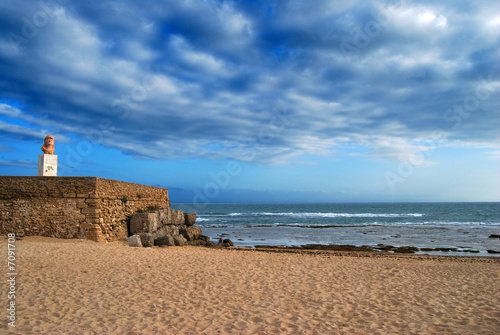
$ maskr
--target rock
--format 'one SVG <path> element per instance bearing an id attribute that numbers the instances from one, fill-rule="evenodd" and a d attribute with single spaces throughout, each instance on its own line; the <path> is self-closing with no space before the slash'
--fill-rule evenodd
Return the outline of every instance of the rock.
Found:
<path id="1" fill-rule="evenodd" d="M 175 235 L 179 235 L 179 226 L 173 225 L 166 225 L 164 226 L 152 233 L 155 240 L 160 237 L 168 235 L 175 236 Z"/>
<path id="2" fill-rule="evenodd" d="M 222 245 L 225 247 L 230 247 L 234 246 L 234 243 L 229 239 L 225 239 L 222 241 Z"/>
<path id="3" fill-rule="evenodd" d="M 150 247 L 154 246 L 154 239 L 152 234 L 148 233 L 141 233 L 143 234 L 139 234 L 141 241 L 143 247 Z"/>
<path id="4" fill-rule="evenodd" d="M 134 247 L 142 247 L 142 244 L 140 236 L 137 234 L 135 234 L 127 238 L 127 242 L 129 243 L 129 246 Z"/>
<path id="5" fill-rule="evenodd" d="M 414 253 L 419 251 L 419 248 L 410 246 L 402 246 L 394 249 L 394 252 L 397 253 Z"/>
<path id="6" fill-rule="evenodd" d="M 130 233 L 151 233 L 158 229 L 158 214 L 155 212 L 151 212 L 147 213 L 137 213 L 132 216 L 130 222 Z"/>
<path id="7" fill-rule="evenodd" d="M 185 221 L 183 212 L 181 211 L 175 210 L 171 210 L 171 220 L 170 224 L 176 225 L 180 225 L 184 224 Z"/>
<path id="8" fill-rule="evenodd" d="M 158 215 L 159 223 L 160 226 L 166 225 L 171 223 L 171 213 L 170 209 L 166 208 L 165 208 L 157 211 Z"/>
<path id="9" fill-rule="evenodd" d="M 500 254 L 500 251 L 494 250 L 487 250 L 488 253 L 493 254 Z"/>
<path id="10" fill-rule="evenodd" d="M 391 251 L 392 251 L 397 247 L 391 246 L 393 245 L 378 244 L 374 249 L 388 252 Z"/>
<path id="11" fill-rule="evenodd" d="M 142 246 L 149 247 L 154 245 L 163 246 L 177 245 L 178 246 L 186 245 L 188 243 L 194 245 L 206 245 L 210 242 L 210 238 L 202 235 L 201 227 L 195 226 L 196 218 L 196 213 L 186 213 L 168 208 L 162 208 L 151 212 L 135 213 L 130 220 L 130 232 L 140 236 Z M 225 243 L 229 246 L 233 245 L 231 241 Z"/>
<path id="12" fill-rule="evenodd" d="M 180 235 L 175 235 L 177 236 L 173 236 L 174 242 L 176 246 L 183 246 L 187 244 L 187 241 L 184 236 Z"/>
<path id="13" fill-rule="evenodd" d="M 154 240 L 155 245 L 160 246 L 175 246 L 175 242 L 173 236 L 169 235 L 164 235 L 166 236 L 162 236 Z"/>
<path id="14" fill-rule="evenodd" d="M 322 250 L 343 251 L 373 251 L 373 248 L 366 246 L 344 245 L 337 245 L 333 244 L 329 245 L 315 244 L 309 244 L 305 245 L 302 245 L 300 248 L 308 250 Z M 295 247 L 289 247 L 293 249 Z"/>
<path id="15" fill-rule="evenodd" d="M 185 237 L 187 241 L 193 241 L 201 238 L 201 236 L 202 232 L 200 227 L 198 226 L 191 226 L 184 228 L 180 229 L 180 234 L 181 234 Z"/>
<path id="16" fill-rule="evenodd" d="M 206 242 L 204 240 L 198 239 L 193 241 L 188 241 L 187 244 L 193 246 L 206 246 Z"/>
<path id="17" fill-rule="evenodd" d="M 193 226 L 195 224 L 196 220 L 196 214 L 195 212 L 193 213 L 184 213 L 185 223 L 186 226 Z"/>
<path id="18" fill-rule="evenodd" d="M 492 234 L 488 237 L 491 238 L 500 238 L 500 235 L 496 234 Z"/>

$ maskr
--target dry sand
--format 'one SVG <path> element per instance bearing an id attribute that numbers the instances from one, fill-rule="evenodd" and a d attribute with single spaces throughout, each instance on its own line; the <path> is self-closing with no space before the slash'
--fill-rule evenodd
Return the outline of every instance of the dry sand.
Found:
<path id="1" fill-rule="evenodd" d="M 0 333 L 39 334 L 498 334 L 500 327 L 500 259 L 409 256 L 366 257 L 324 252 L 281 253 L 250 250 L 227 250 L 198 247 L 132 248 L 121 242 L 103 244 L 87 241 L 30 237 L 16 243 L 17 270 L 16 287 L 16 329 L 7 326 L 7 287 L 5 279 L 1 283 L 3 317 L 0 327 Z M 7 240 L 1 237 L 0 246 L 4 260 L 2 267 L 7 268 Z"/>

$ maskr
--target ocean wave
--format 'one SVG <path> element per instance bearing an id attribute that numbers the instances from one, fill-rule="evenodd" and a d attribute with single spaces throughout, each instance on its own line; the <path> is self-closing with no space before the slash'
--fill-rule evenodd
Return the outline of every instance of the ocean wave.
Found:
<path id="1" fill-rule="evenodd" d="M 422 217 L 426 214 L 418 213 L 339 213 L 329 212 L 325 213 L 319 212 L 307 212 L 303 213 L 293 212 L 280 212 L 276 213 L 268 212 L 255 212 L 249 213 L 233 212 L 226 215 L 231 217 L 238 216 L 271 216 L 307 218 L 331 218 L 340 217 L 347 218 L 354 217 L 352 218 L 375 217 L 384 217 L 388 218 L 393 217 Z"/>
<path id="2" fill-rule="evenodd" d="M 279 227 L 302 228 L 348 228 L 362 227 L 383 226 L 427 226 L 431 227 L 448 226 L 452 225 L 457 227 L 462 226 L 500 226 L 500 223 L 478 222 L 436 222 L 428 221 L 426 222 L 368 222 L 351 224 L 347 223 L 339 224 L 323 223 L 305 223 L 293 222 L 287 223 L 283 222 L 265 223 L 234 223 L 222 222 L 218 223 L 212 222 L 203 224 L 203 227 L 210 228 L 219 228 L 223 227 L 227 228 L 231 227 L 236 228 L 246 227 L 247 228 L 275 228 Z"/>

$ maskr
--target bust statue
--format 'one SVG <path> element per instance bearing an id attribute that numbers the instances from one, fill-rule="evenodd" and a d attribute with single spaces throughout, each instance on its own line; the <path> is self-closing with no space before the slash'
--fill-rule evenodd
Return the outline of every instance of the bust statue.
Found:
<path id="1" fill-rule="evenodd" d="M 44 153 L 45 154 L 50 154 L 50 155 L 54 154 L 55 150 L 54 145 L 54 137 L 51 135 L 47 135 L 44 139 L 44 144 L 41 148 L 41 149 Z"/>

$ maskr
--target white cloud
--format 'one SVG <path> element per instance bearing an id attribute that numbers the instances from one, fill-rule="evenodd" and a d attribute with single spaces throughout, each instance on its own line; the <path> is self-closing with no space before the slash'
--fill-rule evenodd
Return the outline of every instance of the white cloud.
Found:
<path id="1" fill-rule="evenodd" d="M 9 104 L 0 103 L 0 115 L 6 116 L 11 118 L 15 118 L 19 116 L 21 114 L 21 110 L 15 107 L 8 105 Z"/>
<path id="2" fill-rule="evenodd" d="M 104 119 L 111 120 L 112 126 L 102 143 L 130 154 L 137 145 L 145 148 L 140 155 L 156 158 L 186 157 L 227 158 L 243 159 L 243 155 L 234 148 L 253 140 L 263 129 L 268 129 L 279 101 L 284 101 L 293 119 L 274 133 L 272 141 L 258 143 L 254 163 L 284 164 L 298 161 L 302 155 L 335 155 L 340 137 L 372 149 L 371 157 L 392 161 L 430 151 L 417 140 L 436 127 L 446 127 L 450 141 L 457 138 L 470 142 L 488 142 L 498 138 L 494 122 L 499 105 L 493 98 L 481 104 L 481 112 L 466 119 L 462 128 L 454 131 L 443 119 L 443 113 L 465 97 L 463 89 L 480 75 L 496 74 L 498 49 L 491 38 L 497 36 L 498 14 L 489 8 L 491 3 L 475 6 L 473 12 L 463 9 L 461 4 L 447 6 L 403 1 L 398 7 L 382 1 L 375 5 L 363 2 L 295 1 L 270 5 L 235 1 L 176 1 L 139 9 L 137 3 L 125 1 L 117 5 L 96 8 L 81 2 L 63 8 L 16 57 L 0 46 L 0 90 L 5 101 L 18 101 L 23 108 L 0 104 L 0 114 L 30 123 L 20 128 L 1 125 L 13 135 L 32 137 L 48 129 L 83 137 Z M 376 20 L 376 12 L 388 15 L 379 33 L 370 35 L 369 40 L 349 62 L 338 45 L 348 36 L 352 44 L 354 28 L 365 29 L 367 23 Z M 112 109 L 113 102 L 121 99 L 130 112 L 124 117 Z M 20 8 L 17 14 L 28 15 L 30 10 Z M 476 40 L 464 39 L 463 34 L 469 34 Z M 498 88 L 498 80 L 494 77 L 492 87 Z M 149 79 L 154 84 L 144 87 Z"/>

